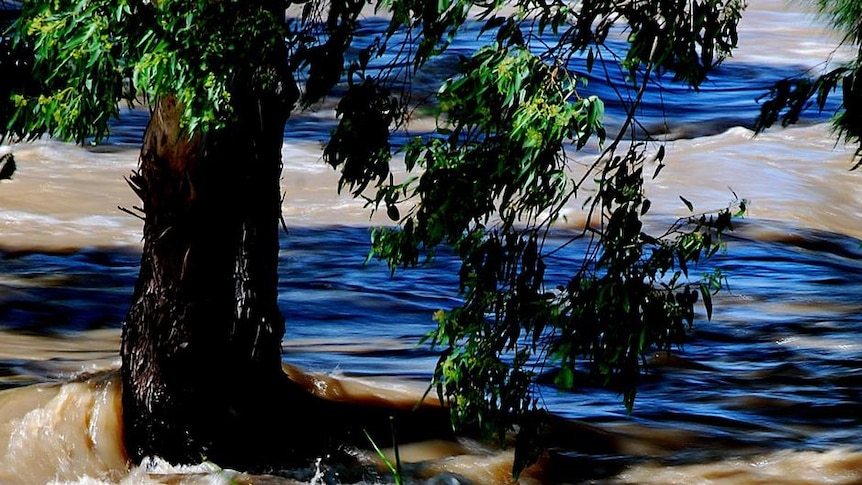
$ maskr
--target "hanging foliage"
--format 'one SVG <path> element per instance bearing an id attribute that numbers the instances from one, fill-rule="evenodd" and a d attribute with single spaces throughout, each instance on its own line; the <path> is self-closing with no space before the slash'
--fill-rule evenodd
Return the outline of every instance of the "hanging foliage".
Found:
<path id="1" fill-rule="evenodd" d="M 328 96 L 335 96 L 338 124 L 323 154 L 326 161 L 343 172 L 340 186 L 365 199 L 372 210 L 385 210 L 395 226 L 373 231 L 373 252 L 395 268 L 414 266 L 441 246 L 450 247 L 461 260 L 459 278 L 464 304 L 435 313 L 436 328 L 426 339 L 442 353 L 434 374 L 434 387 L 450 407 L 455 426 L 502 440 L 517 430 L 516 472 L 536 457 L 542 422 L 536 380 L 552 368 L 556 385 L 566 390 L 597 382 L 620 390 L 625 407 L 632 408 L 645 353 L 680 345 L 701 301 L 710 317 L 712 295 L 724 282 L 721 273 L 693 274 L 697 264 L 717 251 L 735 208 L 700 214 L 683 198 L 691 214 L 657 235 L 648 233 L 643 222 L 652 207 L 643 190 L 647 159 L 662 165 L 664 149 L 636 140 L 636 116 L 643 93 L 665 74 L 696 88 L 737 43 L 736 26 L 745 4 L 740 0 L 645 1 L 587 0 L 579 2 L 383 0 L 373 6 L 357 0 L 280 2 L 273 0 L 40 0 L 27 3 L 13 31 L 14 46 L 33 84 L 11 88 L 1 110 L 7 136 L 23 140 L 48 135 L 79 142 L 98 142 L 109 134 L 109 120 L 119 114 L 119 102 L 142 103 L 169 96 L 182 108 L 181 127 L 192 137 L 227 127 L 255 94 L 295 91 L 302 107 L 312 107 Z M 433 102 L 438 111 L 436 130 L 398 147 L 390 140 L 415 108 L 411 80 L 427 61 L 444 52 L 466 22 L 482 22 L 482 46 L 440 85 Z M 558 269 L 548 238 L 556 224 L 573 205 L 589 214 L 578 238 L 588 242 L 582 260 Z M 626 83 L 614 86 L 626 111 L 624 123 L 610 134 L 604 124 L 604 103 L 590 93 L 587 74 L 611 82 L 610 70 L 623 72 Z M 387 16 L 389 27 L 360 46 L 356 35 L 368 10 Z M 572 154 L 587 147 L 597 153 L 594 163 L 576 176 L 570 164 Z M 404 161 L 409 176 L 396 178 L 391 163 L 395 154 Z M 571 60 L 585 58 L 586 72 L 577 72 Z M 284 76 L 279 69 L 257 70 L 284 61 Z M 612 40 L 620 40 L 624 48 L 611 49 Z M 860 85 L 845 78 L 845 90 Z"/>

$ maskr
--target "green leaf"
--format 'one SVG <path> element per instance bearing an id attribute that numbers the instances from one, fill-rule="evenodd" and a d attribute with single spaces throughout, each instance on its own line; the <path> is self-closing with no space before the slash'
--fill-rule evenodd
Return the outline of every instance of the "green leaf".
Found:
<path id="1" fill-rule="evenodd" d="M 561 389 L 572 389 L 574 386 L 574 373 L 571 368 L 567 366 L 562 366 L 559 370 L 554 380 L 556 386 Z"/>
<path id="2" fill-rule="evenodd" d="M 713 309 L 712 294 L 707 284 L 701 283 L 699 287 L 702 299 L 707 315 L 707 319 L 711 320 L 712 318 Z"/>

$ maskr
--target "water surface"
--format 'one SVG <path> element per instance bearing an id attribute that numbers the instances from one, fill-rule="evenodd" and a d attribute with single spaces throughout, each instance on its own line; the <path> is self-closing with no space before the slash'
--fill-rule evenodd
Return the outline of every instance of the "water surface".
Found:
<path id="1" fill-rule="evenodd" d="M 700 317 L 685 345 L 671 355 L 653 354 L 632 416 L 627 416 L 616 393 L 588 387 L 569 394 L 542 387 L 541 400 L 560 419 L 554 434 L 554 458 L 528 471 L 521 483 L 859 483 L 862 479 L 862 366 L 862 320 L 859 299 L 862 269 L 859 173 L 849 171 L 852 149 L 836 145 L 822 114 L 809 112 L 802 126 L 754 136 L 749 128 L 758 109 L 755 99 L 773 80 L 821 65 L 837 44 L 810 16 L 777 0 L 754 4 L 745 17 L 738 51 L 696 95 L 668 83 L 661 97 L 648 98 L 646 120 L 655 133 L 672 140 L 661 177 L 646 184 L 656 227 L 688 212 L 678 195 L 683 195 L 702 210 L 722 208 L 736 194 L 750 200 L 750 210 L 722 253 L 701 270 L 718 266 L 728 275 L 731 289 L 717 298 L 712 322 Z M 120 443 L 117 377 L 119 329 L 138 268 L 141 222 L 116 208 L 137 204 L 123 179 L 134 167 L 146 110 L 125 112 L 110 146 L 83 148 L 47 140 L 0 149 L 14 151 L 20 167 L 13 180 L 0 182 L 0 365 L 0 437 L 0 483 L 226 483 L 229 477 L 261 483 L 371 483 L 389 480 L 384 472 L 346 475 L 312 466 L 287 478 L 244 477 L 209 464 L 184 468 L 158 461 L 127 467 Z M 367 259 L 370 225 L 387 221 L 369 217 L 361 202 L 335 193 L 337 175 L 320 160 L 320 144 L 332 126 L 330 111 L 295 115 L 285 133 L 284 212 L 289 231 L 281 240 L 279 303 L 288 321 L 283 360 L 315 390 L 349 400 L 382 399 L 397 403 L 418 399 L 426 387 L 437 356 L 417 343 L 432 327 L 431 312 L 458 304 L 456 262 L 444 253 L 426 268 L 391 274 L 382 264 Z M 466 483 L 505 484 L 512 453 L 464 441 L 403 446 L 411 482 L 459 475 Z M 550 243 L 563 242 L 584 222 L 578 201 Z M 442 58 L 428 76 L 451 72 L 452 58 Z M 572 244 L 555 257 L 577 261 L 580 248 Z M 591 161 L 590 153 L 572 156 L 572 171 Z M 465 40 L 453 52 L 468 55 L 475 45 Z M 373 452 L 358 452 L 373 471 Z M 427 121 L 414 131 L 428 131 Z"/>

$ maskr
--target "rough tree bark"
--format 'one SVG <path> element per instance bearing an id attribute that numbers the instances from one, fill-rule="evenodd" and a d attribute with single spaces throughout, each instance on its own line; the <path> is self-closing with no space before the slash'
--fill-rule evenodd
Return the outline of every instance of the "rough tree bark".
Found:
<path id="1" fill-rule="evenodd" d="M 305 385 L 291 381 L 284 372 L 281 359 L 281 343 L 286 327 L 277 305 L 277 271 L 281 160 L 284 120 L 267 116 L 276 103 L 254 103 L 245 121 L 206 138 L 188 138 L 179 127 L 180 107 L 169 96 L 157 102 L 145 135 L 139 170 L 129 181 L 142 200 L 145 217 L 141 269 L 123 331 L 122 346 L 123 416 L 127 451 L 135 463 L 148 456 L 159 456 L 173 463 L 197 463 L 206 458 L 218 464 L 248 470 L 271 470 L 280 466 L 307 463 L 308 459 L 337 453 L 343 445 L 368 446 L 366 431 L 382 446 L 391 445 L 390 417 L 395 419 L 400 439 L 452 438 L 447 411 L 435 406 L 398 408 L 375 402 L 334 403 L 310 394 Z"/>
<path id="2" fill-rule="evenodd" d="M 277 303 L 280 204 L 281 151 L 286 120 L 299 95 L 288 67 L 286 47 L 269 49 L 245 72 L 238 66 L 231 98 L 234 118 L 222 129 L 190 137 L 181 124 L 182 107 L 169 95 L 156 100 L 144 137 L 138 170 L 128 180 L 142 201 L 144 215 L 143 246 L 140 272 L 123 330 L 121 346 L 125 440 L 130 458 L 136 462 L 147 456 L 158 456 L 174 463 L 197 463 L 204 459 L 247 470 L 273 467 L 323 455 L 345 442 L 364 443 L 366 429 L 382 444 L 389 433 L 389 415 L 397 415 L 400 436 L 418 439 L 429 432 L 437 438 L 447 427 L 447 413 L 435 408 L 419 412 L 350 404 L 349 413 L 339 404 L 320 399 L 287 377 L 282 368 L 281 343 L 286 328 Z M 259 5 L 272 11 L 276 18 L 283 13 L 281 1 L 260 0 Z"/>
<path id="3" fill-rule="evenodd" d="M 240 466 L 278 462 L 288 450 L 271 445 L 284 430 L 288 401 L 294 407 L 309 399 L 308 394 L 286 378 L 281 365 L 281 342 L 285 328 L 277 303 L 277 268 L 280 203 L 281 151 L 285 121 L 297 97 L 289 75 L 284 74 L 285 57 L 278 58 L 247 75 L 242 83 L 252 87 L 255 76 L 274 74 L 285 81 L 271 92 L 253 92 L 240 88 L 234 96 L 239 100 L 234 120 L 226 128 L 190 138 L 179 121 L 182 109 L 170 95 L 157 99 L 144 137 L 138 170 L 130 178 L 130 183 L 142 201 L 145 215 L 143 252 L 140 272 L 124 328 L 121 347 L 125 436 L 129 456 L 136 461 L 155 454 L 173 462 L 198 462 L 203 459 Z"/>

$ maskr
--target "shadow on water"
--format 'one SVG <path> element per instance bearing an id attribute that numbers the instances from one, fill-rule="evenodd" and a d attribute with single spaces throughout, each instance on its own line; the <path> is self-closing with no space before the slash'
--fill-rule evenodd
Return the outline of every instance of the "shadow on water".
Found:
<path id="1" fill-rule="evenodd" d="M 23 332 L 44 334 L 114 328 L 123 320 L 126 308 L 130 301 L 131 289 L 137 276 L 139 255 L 133 251 L 88 249 L 74 252 L 49 254 L 24 251 L 8 251 L 0 254 L 0 320 L 4 327 Z"/>

